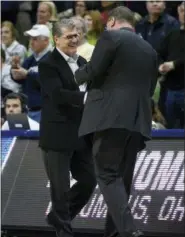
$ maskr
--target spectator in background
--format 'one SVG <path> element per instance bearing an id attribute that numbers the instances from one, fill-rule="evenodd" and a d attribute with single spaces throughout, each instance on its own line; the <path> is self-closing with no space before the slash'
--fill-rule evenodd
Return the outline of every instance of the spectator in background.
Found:
<path id="1" fill-rule="evenodd" d="M 18 93 L 9 93 L 4 99 L 5 116 L 5 120 L 6 119 L 6 115 L 13 114 L 17 114 L 26 113 L 26 115 L 28 110 L 27 107 L 27 98 L 25 95 Z M 28 121 L 30 128 L 30 130 L 39 130 L 39 123 L 35 121 L 28 117 Z M 9 126 L 7 121 L 4 122 L 6 123 L 3 124 L 1 129 L 4 130 L 9 130 Z"/>
<path id="2" fill-rule="evenodd" d="M 179 24 L 177 20 L 173 17 L 165 13 L 166 4 L 165 1 L 148 1 L 146 2 L 146 6 L 148 13 L 148 15 L 141 20 L 141 22 L 136 25 L 136 32 L 141 35 L 144 39 L 150 43 L 156 51 L 158 51 L 163 40 L 173 29 L 178 28 L 179 28 Z M 166 92 L 165 83 L 161 82 L 160 84 L 161 90 L 160 88 L 159 104 L 159 108 L 163 115 L 165 116 L 165 108 Z"/>
<path id="3" fill-rule="evenodd" d="M 73 17 L 72 20 L 74 21 L 79 34 L 79 44 L 77 50 L 77 54 L 81 56 L 87 60 L 88 61 L 90 61 L 94 48 L 94 46 L 88 43 L 86 38 L 87 32 L 87 28 L 84 19 L 80 17 Z"/>
<path id="4" fill-rule="evenodd" d="M 37 11 L 37 15 L 36 13 L 37 19 L 37 24 L 41 25 L 45 25 L 49 28 L 50 32 L 50 50 L 52 50 L 54 44 L 52 34 L 52 23 L 57 21 L 58 20 L 57 11 L 55 4 L 51 1 L 42 1 L 38 4 Z M 29 56 L 33 53 L 30 47 L 29 48 Z"/>
<path id="5" fill-rule="evenodd" d="M 57 10 L 55 4 L 51 1 L 41 1 L 38 6 L 37 13 L 37 24 L 48 24 L 49 22 L 53 22 L 57 21 Z"/>
<path id="6" fill-rule="evenodd" d="M 100 35 L 103 31 L 104 30 L 104 26 L 102 20 L 102 18 L 100 12 L 96 10 L 92 10 L 85 13 L 84 18 L 85 21 L 87 26 L 87 40 L 90 44 L 95 45 L 97 41 L 98 40 Z"/>
<path id="7" fill-rule="evenodd" d="M 20 60 L 20 62 L 21 64 L 24 60 L 25 59 L 27 50 L 26 50 L 25 46 L 20 44 L 16 39 L 17 38 L 16 31 L 16 30 L 12 22 L 6 21 L 5 20 L 2 24 L 1 28 L 2 42 L 2 47 L 5 52 L 6 56 L 6 62 L 7 64 L 11 64 L 12 58 L 14 55 L 19 56 Z"/>
<path id="8" fill-rule="evenodd" d="M 5 53 L 3 49 L 1 47 L 1 60 L 0 64 L 1 70 L 1 96 L 4 98 L 8 93 L 13 92 L 19 92 L 21 88 L 21 86 L 17 83 L 13 81 L 10 74 L 11 67 L 12 66 L 5 63 Z"/>
<path id="9" fill-rule="evenodd" d="M 147 1 L 146 4 L 148 15 L 141 20 L 137 25 L 136 28 L 136 32 L 139 34 L 147 41 L 152 45 L 154 49 L 158 51 L 159 48 L 162 41 L 167 34 L 172 30 L 179 27 L 179 24 L 177 20 L 173 17 L 165 13 L 165 9 L 166 5 L 165 6 L 165 1 Z"/>
<path id="10" fill-rule="evenodd" d="M 166 115 L 168 126 L 168 128 L 184 128 L 184 95 L 185 97 L 184 88 L 184 68 L 185 66 L 184 61 L 185 45 L 184 47 L 185 39 L 185 21 L 184 2 L 178 6 L 178 10 L 179 20 L 181 25 L 180 29 L 173 30 L 170 34 L 166 37 L 161 45 L 161 50 L 160 48 L 159 54 L 163 61 L 159 68 L 159 72 L 163 74 L 165 79 L 164 83 L 167 89 L 166 108 Z M 180 121 L 180 124 L 176 124 Z"/>
<path id="11" fill-rule="evenodd" d="M 40 88 L 40 84 L 38 80 L 39 75 L 38 70 L 38 66 L 39 62 L 47 56 L 50 51 L 50 46 L 49 42 L 50 32 L 47 26 L 45 25 L 36 25 L 30 30 L 25 32 L 25 35 L 30 37 L 30 43 L 33 54 L 25 60 L 22 66 L 18 64 L 16 67 L 11 70 L 12 76 L 15 81 L 21 84 L 23 89 L 23 93 L 27 95 L 28 97 L 29 116 L 33 119 L 39 122 L 40 120 L 41 101 Z"/>
<path id="12" fill-rule="evenodd" d="M 84 16 L 86 11 L 87 11 L 87 2 L 85 1 L 75 1 L 74 10 L 74 14 L 75 16 L 79 16 L 83 17 Z"/>
<path id="13" fill-rule="evenodd" d="M 159 110 L 157 105 L 155 104 L 154 100 L 151 100 L 152 106 L 152 129 L 165 129 L 166 123 L 166 122 L 163 116 Z"/>

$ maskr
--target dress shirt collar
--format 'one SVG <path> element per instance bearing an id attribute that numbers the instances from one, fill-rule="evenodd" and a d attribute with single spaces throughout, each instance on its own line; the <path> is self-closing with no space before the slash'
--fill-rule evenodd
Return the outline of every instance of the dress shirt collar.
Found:
<path id="1" fill-rule="evenodd" d="M 80 56 L 76 54 L 71 57 L 67 55 L 58 48 L 56 48 L 58 51 L 63 57 L 67 62 L 72 63 L 74 62 L 77 63 L 77 61 L 79 57 Z"/>
<path id="2" fill-rule="evenodd" d="M 48 47 L 41 52 L 37 54 L 33 53 L 34 57 L 37 62 L 47 53 L 50 51 L 51 51 L 51 45 L 48 46 Z"/>

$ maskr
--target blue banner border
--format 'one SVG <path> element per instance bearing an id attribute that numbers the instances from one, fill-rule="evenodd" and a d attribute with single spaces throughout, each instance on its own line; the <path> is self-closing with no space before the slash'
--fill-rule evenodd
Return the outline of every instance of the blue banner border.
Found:
<path id="1" fill-rule="evenodd" d="M 184 138 L 185 136 L 185 130 L 183 129 L 167 129 L 165 130 L 153 130 L 152 133 L 152 137 L 155 138 Z M 23 137 L 27 138 L 32 137 L 39 137 L 39 131 L 21 130 L 12 130 L 10 131 L 1 131 L 1 134 L 2 138 L 5 137 Z"/>

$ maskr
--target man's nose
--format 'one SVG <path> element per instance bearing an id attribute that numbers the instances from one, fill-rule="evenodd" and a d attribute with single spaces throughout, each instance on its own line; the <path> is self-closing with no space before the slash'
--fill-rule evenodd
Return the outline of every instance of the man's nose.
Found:
<path id="1" fill-rule="evenodd" d="M 73 43 L 77 43 L 78 41 L 78 37 L 73 37 L 72 41 Z"/>

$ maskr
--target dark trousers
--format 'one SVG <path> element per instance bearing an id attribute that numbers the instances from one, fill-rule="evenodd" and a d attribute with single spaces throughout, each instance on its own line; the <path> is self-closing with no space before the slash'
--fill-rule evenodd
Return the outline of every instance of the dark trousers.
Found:
<path id="1" fill-rule="evenodd" d="M 43 151 L 43 155 L 45 166 L 46 171 L 50 182 L 50 189 L 52 205 L 52 209 L 48 216 L 49 222 L 56 229 L 58 237 L 65 237 L 73 235 L 71 225 L 71 221 L 80 211 L 85 205 L 88 201 L 93 192 L 96 185 L 96 181 L 95 177 L 91 151 L 87 147 L 86 149 L 75 151 L 65 151 L 61 152 L 51 151 Z M 71 171 L 72 177 L 78 181 L 70 188 L 70 175 L 69 171 Z"/>
<path id="2" fill-rule="evenodd" d="M 169 129 L 176 128 L 184 128 L 184 94 L 185 96 L 184 89 L 182 90 L 175 91 L 169 90 L 167 91 L 166 108 L 166 115 L 168 126 Z"/>
<path id="3" fill-rule="evenodd" d="M 120 234 L 123 237 L 130 236 L 133 232 L 137 231 L 130 209 L 128 205 L 128 200 L 130 193 L 135 163 L 136 161 L 137 153 L 140 149 L 140 145 L 142 144 L 142 136 L 138 133 L 134 132 L 130 132 L 125 129 L 110 129 L 96 134 L 95 137 L 93 149 L 93 153 L 95 166 L 95 171 L 98 183 L 100 188 L 108 207 L 108 212 L 106 221 L 105 236 L 110 237 L 116 236 Z"/>

